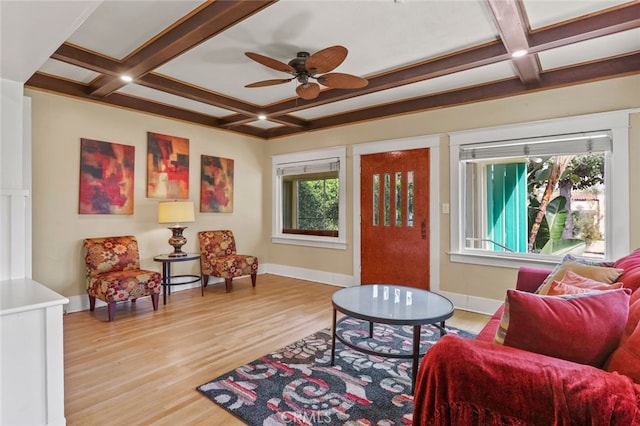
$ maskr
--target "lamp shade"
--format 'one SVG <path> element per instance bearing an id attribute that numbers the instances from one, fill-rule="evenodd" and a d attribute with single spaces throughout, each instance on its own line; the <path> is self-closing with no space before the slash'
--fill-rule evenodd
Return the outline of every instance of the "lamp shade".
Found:
<path id="1" fill-rule="evenodd" d="M 192 201 L 170 201 L 168 202 L 160 202 L 158 205 L 158 223 L 173 223 L 177 224 L 195 221 L 194 212 L 194 206 Z"/>

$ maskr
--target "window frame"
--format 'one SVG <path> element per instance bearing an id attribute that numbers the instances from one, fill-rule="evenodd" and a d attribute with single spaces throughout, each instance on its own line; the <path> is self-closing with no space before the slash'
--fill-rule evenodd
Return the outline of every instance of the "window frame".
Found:
<path id="1" fill-rule="evenodd" d="M 612 150 L 606 154 L 605 167 L 606 182 L 605 189 L 606 227 L 605 260 L 615 259 L 629 253 L 629 164 L 628 160 L 629 144 L 629 110 L 624 110 L 518 124 L 450 133 L 450 190 L 451 214 L 450 229 L 451 233 L 450 250 L 450 260 L 454 262 L 510 267 L 517 267 L 527 264 L 532 266 L 549 267 L 557 263 L 562 257 L 527 253 L 509 253 L 465 248 L 464 240 L 464 221 L 466 213 L 464 198 L 464 167 L 466 163 L 459 159 L 460 147 L 467 144 L 545 137 L 551 135 L 607 130 L 611 132 Z"/>
<path id="2" fill-rule="evenodd" d="M 347 250 L 346 230 L 346 147 L 343 146 L 323 149 L 276 155 L 272 156 L 272 235 L 270 240 L 274 243 Z M 338 237 L 324 236 L 283 232 L 283 210 L 282 177 L 278 173 L 279 168 L 310 165 L 316 165 L 324 162 L 328 163 L 335 162 L 336 158 L 339 163 L 338 177 L 339 183 L 339 190 Z"/>

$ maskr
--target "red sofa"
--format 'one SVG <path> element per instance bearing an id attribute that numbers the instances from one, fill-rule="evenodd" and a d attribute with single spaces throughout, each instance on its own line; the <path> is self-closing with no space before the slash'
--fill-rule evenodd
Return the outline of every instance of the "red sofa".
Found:
<path id="1" fill-rule="evenodd" d="M 456 336 L 445 336 L 427 352 L 420 365 L 414 395 L 413 425 L 640 425 L 640 330 L 640 291 L 635 291 L 640 285 L 640 248 L 630 255 L 615 262 L 614 266 L 625 270 L 619 279 L 628 290 L 621 289 L 603 293 L 625 293 L 621 338 L 617 338 L 613 351 L 599 368 L 506 345 L 495 344 L 494 340 L 505 306 L 501 306 L 474 341 Z M 522 267 L 518 273 L 516 290 L 533 293 L 550 274 L 550 270 Z M 592 344 L 579 333 L 566 336 L 566 340 L 583 348 Z"/>

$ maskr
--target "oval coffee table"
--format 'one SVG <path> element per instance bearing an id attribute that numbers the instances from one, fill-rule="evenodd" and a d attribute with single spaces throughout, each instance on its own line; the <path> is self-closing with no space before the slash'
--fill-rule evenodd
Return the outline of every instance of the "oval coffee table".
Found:
<path id="1" fill-rule="evenodd" d="M 440 336 L 446 334 L 445 325 L 445 320 L 453 316 L 454 306 L 447 298 L 429 291 L 404 286 L 385 284 L 367 284 L 342 289 L 334 293 L 332 297 L 333 311 L 333 319 L 331 365 L 335 365 L 335 344 L 337 339 L 347 346 L 357 351 L 372 355 L 393 358 L 412 359 L 412 394 L 414 389 L 419 359 L 425 353 L 420 353 L 420 337 L 422 325 L 435 325 L 440 331 Z M 393 325 L 413 326 L 413 341 L 411 354 L 396 354 L 382 353 L 358 346 L 353 345 L 336 332 L 337 312 L 341 312 L 347 316 L 369 322 L 369 337 L 373 337 L 373 324 L 377 323 Z"/>

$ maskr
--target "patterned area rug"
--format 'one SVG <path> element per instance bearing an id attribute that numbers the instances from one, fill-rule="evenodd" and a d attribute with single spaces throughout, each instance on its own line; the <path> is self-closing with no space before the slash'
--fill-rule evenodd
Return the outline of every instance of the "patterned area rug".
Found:
<path id="1" fill-rule="evenodd" d="M 335 366 L 330 366 L 331 352 L 331 329 L 325 329 L 227 373 L 197 388 L 200 392 L 248 424 L 257 426 L 298 425 L 343 425 L 347 426 L 411 424 L 413 404 L 411 393 L 411 360 L 372 356 L 347 348 L 337 340 Z M 369 323 L 346 317 L 338 322 L 337 330 L 348 342 L 388 354 L 411 354 L 412 336 L 412 326 L 394 326 L 375 324 L 373 338 L 369 338 Z M 424 352 L 440 338 L 440 331 L 434 326 L 423 326 L 421 330 L 421 352 Z M 451 327 L 446 327 L 448 333 L 474 339 L 474 334 Z"/>

